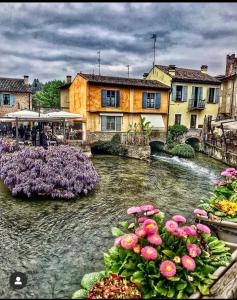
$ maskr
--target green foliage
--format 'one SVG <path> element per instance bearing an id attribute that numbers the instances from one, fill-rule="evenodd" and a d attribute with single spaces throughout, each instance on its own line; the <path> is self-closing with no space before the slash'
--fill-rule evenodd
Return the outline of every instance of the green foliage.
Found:
<path id="1" fill-rule="evenodd" d="M 118 144 L 122 143 L 121 142 L 121 138 L 119 134 L 115 134 L 111 139 L 111 143 Z"/>
<path id="2" fill-rule="evenodd" d="M 168 131 L 168 133 L 169 141 L 172 142 L 178 141 L 178 138 L 184 134 L 188 132 L 188 128 L 186 126 L 182 125 L 176 125 L 178 124 L 171 126 L 169 126 Z"/>
<path id="3" fill-rule="evenodd" d="M 117 273 L 134 283 L 139 287 L 143 298 L 174 298 L 181 299 L 186 298 L 193 293 L 198 290 L 204 295 L 209 294 L 209 286 L 217 279 L 213 274 L 218 267 L 227 265 L 230 260 L 231 254 L 228 247 L 226 247 L 224 242 L 208 234 L 201 233 L 197 236 L 193 236 L 179 237 L 167 231 L 164 225 L 164 213 L 160 213 L 149 217 L 158 223 L 158 233 L 162 239 L 162 244 L 155 246 L 149 242 L 146 238 L 139 238 L 137 243 L 142 248 L 146 246 L 152 246 L 157 250 L 158 254 L 157 258 L 153 260 L 146 259 L 132 249 L 128 250 L 120 246 L 114 246 L 104 254 L 104 263 L 107 275 Z M 178 255 L 181 259 L 181 256 L 188 255 L 187 246 L 190 243 L 196 244 L 201 250 L 201 254 L 194 258 L 196 265 L 194 271 L 189 271 L 183 267 L 181 262 L 176 262 L 176 274 L 171 277 L 166 277 L 161 274 L 160 267 L 161 262 L 168 260 L 174 262 Z M 117 228 L 112 229 L 113 234 L 117 237 L 122 234 L 135 233 L 135 230 L 143 224 L 136 223 L 135 228 L 127 228 L 127 222 L 120 222 L 123 228 L 121 230 Z"/>
<path id="4" fill-rule="evenodd" d="M 137 123 L 129 124 L 129 128 L 128 132 L 140 133 L 144 133 L 147 137 L 150 137 L 152 133 L 152 127 L 150 121 L 146 121 L 145 117 L 142 117 L 139 123 Z"/>
<path id="5" fill-rule="evenodd" d="M 174 155 L 176 155 L 180 157 L 187 158 L 193 158 L 195 154 L 195 151 L 194 150 L 190 145 L 186 144 L 178 144 L 176 145 L 172 148 L 171 153 Z"/>
<path id="6" fill-rule="evenodd" d="M 108 154 L 115 155 L 126 156 L 127 155 L 127 151 L 126 147 L 122 144 L 120 144 L 120 135 L 117 134 L 112 137 L 111 141 L 100 141 L 96 142 L 91 145 L 91 150 L 93 154 Z"/>
<path id="7" fill-rule="evenodd" d="M 32 106 L 35 107 L 37 106 L 36 92 L 37 93 L 41 91 L 43 87 L 43 83 L 38 80 L 40 79 L 34 79 L 31 85 L 30 85 L 32 96 Z"/>
<path id="8" fill-rule="evenodd" d="M 45 107 L 60 108 L 60 88 L 64 83 L 63 81 L 59 80 L 54 80 L 48 82 L 43 85 L 43 89 L 35 94 L 35 100 L 37 104 L 37 106 Z"/>

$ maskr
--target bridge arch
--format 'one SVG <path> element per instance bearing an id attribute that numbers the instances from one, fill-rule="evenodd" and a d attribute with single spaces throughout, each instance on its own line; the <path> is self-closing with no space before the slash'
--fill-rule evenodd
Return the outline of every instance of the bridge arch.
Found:
<path id="1" fill-rule="evenodd" d="M 152 153 L 157 151 L 161 151 L 163 148 L 165 144 L 166 143 L 162 140 L 152 140 L 154 141 L 150 141 L 149 146 L 150 144 L 151 151 Z"/>
<path id="2" fill-rule="evenodd" d="M 195 150 L 199 150 L 201 142 L 201 138 L 196 136 L 186 136 L 185 139 L 185 143 L 191 145 Z"/>

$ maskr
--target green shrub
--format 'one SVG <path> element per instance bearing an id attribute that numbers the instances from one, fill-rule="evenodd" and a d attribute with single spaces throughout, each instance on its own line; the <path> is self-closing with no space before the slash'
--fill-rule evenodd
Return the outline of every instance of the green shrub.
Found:
<path id="1" fill-rule="evenodd" d="M 182 125 L 181 125 L 175 124 L 177 125 L 169 126 L 168 131 L 168 139 L 170 142 L 175 141 L 177 141 L 178 138 L 184 134 L 188 132 L 188 128 L 186 126 Z"/>
<path id="2" fill-rule="evenodd" d="M 121 138 L 119 134 L 115 134 L 111 139 L 111 143 L 120 144 L 121 142 Z"/>
<path id="3" fill-rule="evenodd" d="M 175 155 L 180 156 L 178 157 L 190 158 L 194 157 L 195 153 L 194 149 L 190 145 L 186 144 L 179 144 L 175 145 L 173 149 L 171 151 L 172 154 Z"/>
<path id="4" fill-rule="evenodd" d="M 110 141 L 99 141 L 92 144 L 91 147 L 92 154 L 108 154 L 115 155 L 126 156 L 127 154 L 127 150 L 125 146 L 119 143 L 117 137 L 116 139 L 115 137 L 114 142 Z"/>

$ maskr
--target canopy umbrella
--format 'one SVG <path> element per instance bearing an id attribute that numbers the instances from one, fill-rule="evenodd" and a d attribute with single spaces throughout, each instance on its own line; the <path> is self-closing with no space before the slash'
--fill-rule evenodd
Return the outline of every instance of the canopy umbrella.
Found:
<path id="1" fill-rule="evenodd" d="M 213 121 L 212 120 L 211 125 L 216 127 L 221 126 L 222 122 L 224 126 L 225 123 L 231 122 L 236 120 L 234 119 L 224 119 L 222 120 L 217 121 Z"/>
<path id="2" fill-rule="evenodd" d="M 227 129 L 233 130 L 237 130 L 237 121 L 232 121 L 234 122 L 224 123 L 223 126 L 226 130 Z"/>
<path id="3" fill-rule="evenodd" d="M 36 111 L 24 110 L 20 110 L 22 111 L 18 111 L 6 114 L 3 116 L 6 117 L 11 118 L 26 119 L 39 118 L 39 113 L 35 112 Z"/>
<path id="4" fill-rule="evenodd" d="M 51 119 L 51 118 L 55 118 L 60 119 L 58 118 L 68 119 L 83 118 L 83 115 L 81 114 L 77 114 L 64 111 L 54 111 L 56 112 L 51 112 L 47 113 L 47 117 Z"/>

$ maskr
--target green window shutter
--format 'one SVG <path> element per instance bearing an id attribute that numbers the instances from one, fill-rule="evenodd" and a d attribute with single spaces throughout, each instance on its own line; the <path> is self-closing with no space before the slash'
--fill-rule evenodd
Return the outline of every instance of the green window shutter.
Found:
<path id="1" fill-rule="evenodd" d="M 101 116 L 101 131 L 106 131 L 107 127 L 107 120 L 106 116 Z"/>
<path id="2" fill-rule="evenodd" d="M 161 94 L 160 93 L 156 93 L 155 96 L 155 108 L 158 109 L 160 108 L 161 104 Z"/>
<path id="3" fill-rule="evenodd" d="M 116 127 L 116 131 L 121 131 L 121 117 L 115 117 Z"/>
<path id="4" fill-rule="evenodd" d="M 203 87 L 199 87 L 199 94 L 198 92 L 199 96 L 198 99 L 201 100 L 203 100 Z"/>
<path id="5" fill-rule="evenodd" d="M 106 100 L 107 96 L 107 90 L 104 90 L 104 88 L 101 92 L 101 101 L 102 99 L 101 103 L 102 107 L 106 107 L 107 105 L 107 98 Z"/>
<path id="6" fill-rule="evenodd" d="M 219 88 L 215 88 L 214 101 L 215 103 L 219 103 Z"/>
<path id="7" fill-rule="evenodd" d="M 182 101 L 187 101 L 187 98 L 188 86 L 183 86 L 182 97 Z"/>
<path id="8" fill-rule="evenodd" d="M 119 107 L 120 105 L 120 92 L 118 89 L 116 92 L 116 107 Z"/>
<path id="9" fill-rule="evenodd" d="M 172 88 L 172 100 L 175 101 L 176 101 L 176 85 L 173 85 Z"/>
<path id="10" fill-rule="evenodd" d="M 147 92 L 143 92 L 143 108 L 147 108 Z"/>
<path id="11" fill-rule="evenodd" d="M 2 107 L 3 103 L 3 94 L 0 93 L 0 104 Z"/>
<path id="12" fill-rule="evenodd" d="M 192 100 L 196 99 L 195 98 L 195 86 L 192 86 Z"/>
<path id="13" fill-rule="evenodd" d="M 11 94 L 10 97 L 10 105 L 13 106 L 14 106 L 14 95 Z"/>

